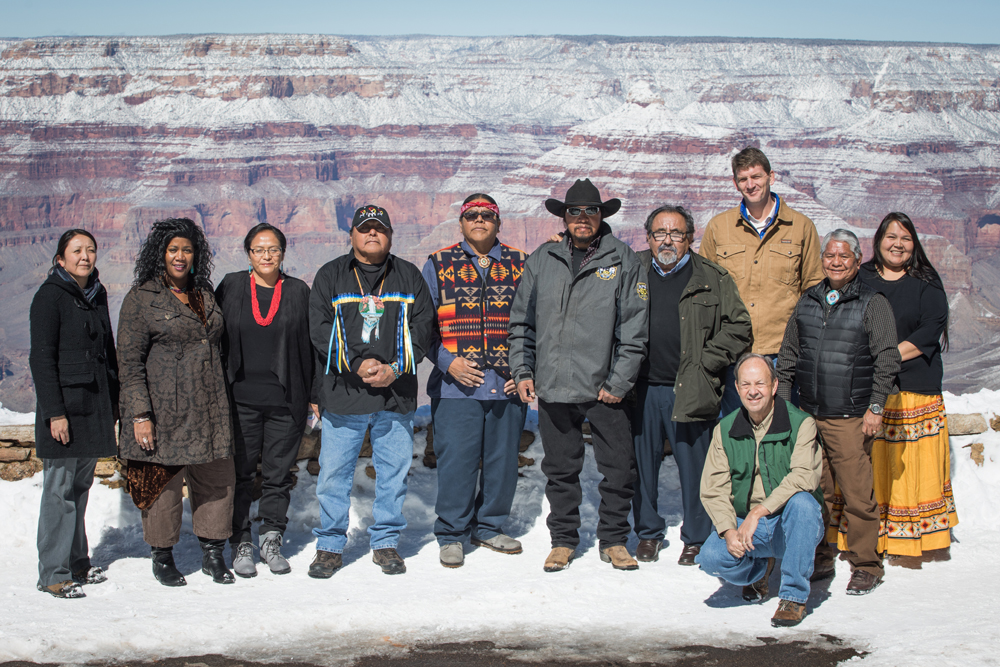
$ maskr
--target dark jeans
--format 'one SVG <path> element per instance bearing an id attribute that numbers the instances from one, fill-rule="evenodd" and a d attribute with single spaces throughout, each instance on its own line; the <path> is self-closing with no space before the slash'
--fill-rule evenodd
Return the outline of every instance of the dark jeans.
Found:
<path id="1" fill-rule="evenodd" d="M 294 463 L 304 431 L 307 412 L 295 416 L 288 408 L 259 407 L 237 404 L 237 422 L 235 432 L 235 463 L 236 479 L 233 510 L 231 542 L 252 541 L 251 523 L 249 515 L 258 459 L 261 463 L 263 482 L 258 514 L 262 521 L 259 534 L 275 531 L 283 534 L 286 527 L 292 480 L 291 468 Z"/>
<path id="2" fill-rule="evenodd" d="M 629 418 L 625 403 L 607 404 L 595 400 L 581 404 L 549 403 L 539 399 L 539 427 L 544 453 L 541 468 L 547 479 L 545 493 L 551 509 L 546 522 L 550 531 L 552 547 L 567 547 L 574 550 L 579 543 L 579 528 L 581 524 L 579 508 L 582 501 L 580 478 L 585 456 L 582 426 L 585 419 L 590 421 L 594 453 L 598 470 L 604 477 L 597 487 L 602 498 L 598 510 L 599 520 L 596 532 L 600 549 L 625 544 L 631 529 L 628 520 L 636 473 Z"/>
<path id="3" fill-rule="evenodd" d="M 434 533 L 440 545 L 466 541 L 471 537 L 486 541 L 500 533 L 511 509 L 517 485 L 519 444 L 528 406 L 517 400 L 483 401 L 465 398 L 433 398 L 431 402 L 438 485 Z"/>
<path id="4" fill-rule="evenodd" d="M 669 438 L 680 478 L 683 519 L 680 538 L 684 544 L 699 545 L 705 541 L 712 529 L 712 523 L 700 500 L 700 481 L 716 420 L 677 423 L 671 419 L 675 401 L 674 387 L 649 384 L 640 382 L 637 386 L 637 408 L 631 421 L 638 476 L 632 506 L 636 534 L 641 539 L 663 540 L 666 525 L 657 508 L 659 473 L 661 468 L 664 438 Z"/>
<path id="5" fill-rule="evenodd" d="M 72 579 L 72 573 L 88 570 L 91 566 L 88 551 L 88 543 L 85 526 L 85 514 L 98 458 L 66 458 L 62 459 L 43 459 L 43 481 L 37 535 L 37 544 L 39 559 L 39 585 L 48 586 Z"/>
<path id="6" fill-rule="evenodd" d="M 720 419 L 741 407 L 741 401 L 735 387 L 735 363 L 726 368 L 724 383 L 724 391 L 722 398 L 720 413 Z M 794 406 L 799 407 L 799 388 L 797 384 L 793 382 L 791 394 L 791 401 Z M 776 364 L 778 354 L 763 355 L 773 364 Z"/>

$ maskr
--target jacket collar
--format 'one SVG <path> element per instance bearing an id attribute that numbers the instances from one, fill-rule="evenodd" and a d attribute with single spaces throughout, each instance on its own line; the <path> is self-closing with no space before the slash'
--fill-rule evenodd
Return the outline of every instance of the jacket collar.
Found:
<path id="1" fill-rule="evenodd" d="M 43 283 L 54 286 L 66 292 L 78 300 L 80 307 L 87 309 L 95 307 L 86 297 L 83 292 L 76 283 L 69 283 L 52 272 Z"/>
<path id="2" fill-rule="evenodd" d="M 617 251 L 615 243 L 609 242 L 609 238 L 614 239 L 611 227 L 603 220 L 598 228 L 597 235 L 600 239 L 599 245 L 590 261 L 592 263 L 608 255 Z M 572 260 L 570 249 L 570 243 L 565 240 L 548 244 L 548 252 L 553 255 L 561 258 L 570 264 Z"/>
<path id="3" fill-rule="evenodd" d="M 150 301 L 151 307 L 172 311 L 182 316 L 192 318 L 200 323 L 199 318 L 190 307 L 186 305 L 173 295 L 169 289 L 160 278 L 155 278 L 140 285 L 137 289 L 155 294 Z M 206 319 L 210 318 L 215 308 L 215 302 L 210 291 L 201 290 L 205 307 L 205 313 Z"/>
<path id="4" fill-rule="evenodd" d="M 767 439 L 778 439 L 791 431 L 790 421 L 786 402 L 780 396 L 775 396 L 771 424 L 765 437 Z M 729 437 L 733 439 L 754 438 L 753 426 L 745 407 L 741 406 L 729 431 Z"/>
<path id="5" fill-rule="evenodd" d="M 862 283 L 859 270 L 859 274 L 848 284 L 839 290 L 841 296 L 837 303 L 859 298 Z M 825 296 L 831 289 L 828 278 L 824 278 L 821 282 L 808 290 L 807 293 L 810 297 L 824 304 L 826 303 Z"/>

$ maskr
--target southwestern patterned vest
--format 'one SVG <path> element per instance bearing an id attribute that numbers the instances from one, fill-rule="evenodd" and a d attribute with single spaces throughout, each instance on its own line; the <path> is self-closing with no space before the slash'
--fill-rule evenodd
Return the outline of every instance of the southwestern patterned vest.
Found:
<path id="1" fill-rule="evenodd" d="M 468 256 L 459 243 L 438 251 L 430 256 L 435 269 L 439 294 L 437 314 L 437 324 L 443 347 L 453 354 L 477 362 L 481 368 L 491 368 L 504 379 L 511 379 L 507 343 L 510 310 L 515 292 L 522 276 L 526 253 L 500 243 L 501 259 L 497 261 L 487 257 L 491 265 L 486 269 L 485 283 L 474 263 L 478 258 Z"/>

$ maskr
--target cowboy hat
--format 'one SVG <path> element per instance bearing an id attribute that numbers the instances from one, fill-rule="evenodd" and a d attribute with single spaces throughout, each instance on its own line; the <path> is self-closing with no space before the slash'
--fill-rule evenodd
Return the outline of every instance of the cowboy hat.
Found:
<path id="1" fill-rule="evenodd" d="M 545 201 L 545 205 L 548 211 L 557 216 L 563 217 L 567 208 L 577 206 L 581 207 L 592 206 L 599 206 L 604 219 L 615 214 L 621 208 L 621 200 L 614 198 L 602 203 L 598 188 L 592 184 L 588 178 L 574 182 L 567 192 L 565 202 L 550 198 Z"/>

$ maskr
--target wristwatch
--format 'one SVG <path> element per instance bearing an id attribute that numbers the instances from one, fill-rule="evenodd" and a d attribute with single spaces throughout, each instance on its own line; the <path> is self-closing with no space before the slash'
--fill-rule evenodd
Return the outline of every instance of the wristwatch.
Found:
<path id="1" fill-rule="evenodd" d="M 883 412 L 883 407 L 877 404 L 871 403 L 869 409 L 873 414 L 877 415 L 881 415 Z"/>

